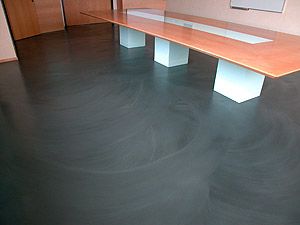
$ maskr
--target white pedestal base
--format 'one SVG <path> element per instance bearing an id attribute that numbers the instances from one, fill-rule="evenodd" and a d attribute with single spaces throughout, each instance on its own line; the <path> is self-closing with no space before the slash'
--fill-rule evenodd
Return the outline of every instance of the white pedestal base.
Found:
<path id="1" fill-rule="evenodd" d="M 181 45 L 179 45 L 163 39 L 155 37 L 155 53 L 154 60 L 159 63 L 167 67 L 172 67 L 180 65 L 188 64 L 189 50 L 189 48 L 184 47 Z"/>
<path id="2" fill-rule="evenodd" d="M 239 103 L 249 100 L 256 97 L 260 96 L 264 81 L 265 76 L 245 68 L 220 59 L 218 65 L 216 77 L 215 81 L 214 90 L 215 91 Z"/>
<path id="3" fill-rule="evenodd" d="M 128 28 L 121 26 L 119 26 L 120 41 L 120 45 L 125 46 L 123 47 L 129 48 L 144 47 L 145 45 L 145 33 L 141 32 Z"/>

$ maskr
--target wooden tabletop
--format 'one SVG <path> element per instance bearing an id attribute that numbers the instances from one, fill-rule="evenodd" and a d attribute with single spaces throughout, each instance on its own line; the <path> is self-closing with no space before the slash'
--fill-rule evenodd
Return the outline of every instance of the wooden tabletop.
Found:
<path id="1" fill-rule="evenodd" d="M 149 13 L 164 15 L 168 17 L 195 22 L 210 26 L 231 30 L 264 38 L 271 39 L 272 41 L 256 44 L 252 44 L 226 37 L 201 31 L 172 24 L 127 14 L 126 11 L 108 10 L 110 11 L 98 11 L 80 12 L 83 14 L 108 21 L 119 25 L 137 30 L 153 36 L 165 39 L 217 58 L 226 60 L 265 75 L 272 78 L 278 78 L 295 72 L 300 71 L 300 36 L 293 35 L 256 28 L 217 20 L 169 12 L 164 12 L 156 10 L 145 10 Z"/>

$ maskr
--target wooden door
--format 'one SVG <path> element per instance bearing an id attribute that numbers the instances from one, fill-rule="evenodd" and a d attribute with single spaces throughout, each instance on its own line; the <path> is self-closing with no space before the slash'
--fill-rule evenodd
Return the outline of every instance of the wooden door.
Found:
<path id="1" fill-rule="evenodd" d="M 80 11 L 104 10 L 112 9 L 111 8 L 111 0 L 65 0 L 63 1 L 65 14 L 66 22 L 67 26 L 95 23 L 105 22 L 105 21 L 98 19 L 97 19 L 80 14 Z"/>
<path id="2" fill-rule="evenodd" d="M 5 7 L 7 12 L 14 39 L 17 40 L 33 36 L 39 34 L 40 34 L 40 30 L 39 26 L 38 19 L 35 7 L 34 2 L 33 0 L 4 0 Z"/>
<path id="3" fill-rule="evenodd" d="M 123 0 L 117 0 L 117 8 L 118 10 L 122 10 L 123 8 Z"/>
<path id="4" fill-rule="evenodd" d="M 38 18 L 38 21 L 40 28 L 41 33 L 50 32 L 52 31 L 63 30 L 64 28 L 63 10 L 62 9 L 61 0 L 34 0 L 37 14 Z"/>

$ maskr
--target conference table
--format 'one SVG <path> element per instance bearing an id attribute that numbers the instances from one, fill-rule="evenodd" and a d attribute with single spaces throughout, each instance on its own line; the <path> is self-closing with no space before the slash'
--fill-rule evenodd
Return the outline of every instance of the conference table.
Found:
<path id="1" fill-rule="evenodd" d="M 286 76 L 295 72 L 300 71 L 300 36 L 278 32 L 222 21 L 207 18 L 151 9 L 126 9 L 128 10 L 85 11 L 80 13 L 85 15 L 104 20 L 119 25 L 120 44 L 128 49 L 146 46 L 145 34 L 150 35 L 155 37 L 154 60 L 159 63 L 167 67 L 173 67 L 188 64 L 190 49 L 212 56 L 218 59 L 218 64 L 214 87 L 215 91 L 239 103 L 255 98 L 261 95 L 264 82 L 266 76 L 270 78 L 278 78 Z"/>

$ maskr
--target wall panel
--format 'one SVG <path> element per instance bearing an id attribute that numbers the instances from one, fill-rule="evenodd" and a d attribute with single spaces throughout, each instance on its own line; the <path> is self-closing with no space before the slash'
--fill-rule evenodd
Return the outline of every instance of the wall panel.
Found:
<path id="1" fill-rule="evenodd" d="M 78 25 L 96 23 L 105 22 L 105 21 L 98 19 L 93 18 L 80 14 L 80 11 L 99 10 L 104 10 L 111 9 L 111 1 L 109 0 L 64 0 L 64 6 L 66 21 L 66 25 L 70 26 L 74 25 Z"/>
<path id="2" fill-rule="evenodd" d="M 64 29 L 64 22 L 62 9 L 61 4 L 61 0 L 35 0 L 35 5 L 37 13 L 38 19 L 38 21 L 40 28 L 41 33 L 49 32 L 53 31 L 62 30 Z"/>

